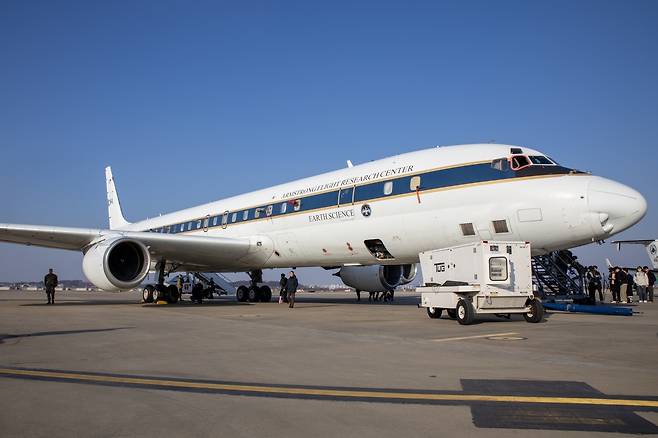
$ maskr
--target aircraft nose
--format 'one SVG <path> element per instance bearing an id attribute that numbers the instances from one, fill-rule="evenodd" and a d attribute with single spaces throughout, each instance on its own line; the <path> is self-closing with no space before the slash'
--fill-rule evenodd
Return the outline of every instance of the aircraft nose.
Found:
<path id="1" fill-rule="evenodd" d="M 589 210 L 594 213 L 598 213 L 598 218 L 601 224 L 602 229 L 607 234 L 620 232 L 630 227 L 640 221 L 646 213 L 647 209 L 647 203 L 644 197 L 637 191 L 623 184 L 607 179 L 598 177 L 594 177 L 590 182 L 588 186 L 588 198 Z"/>

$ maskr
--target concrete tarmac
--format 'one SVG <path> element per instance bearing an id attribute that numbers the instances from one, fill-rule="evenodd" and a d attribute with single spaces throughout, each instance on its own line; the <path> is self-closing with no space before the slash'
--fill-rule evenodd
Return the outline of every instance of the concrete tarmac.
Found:
<path id="1" fill-rule="evenodd" d="M 0 291 L 0 436 L 70 437 L 177 436 L 285 437 L 298 436 L 420 437 L 435 436 L 611 436 L 631 434 L 658 434 L 658 303 L 636 304 L 637 315 L 626 317 L 549 312 L 544 323 L 530 325 L 517 315 L 510 320 L 491 317 L 471 326 L 462 326 L 444 316 L 439 320 L 429 320 L 414 294 L 397 294 L 395 304 L 371 303 L 344 292 L 299 294 L 295 309 L 276 303 L 237 303 L 227 297 L 199 305 L 186 302 L 174 305 L 141 304 L 139 293 L 58 292 L 57 304 L 48 306 L 42 292 Z"/>

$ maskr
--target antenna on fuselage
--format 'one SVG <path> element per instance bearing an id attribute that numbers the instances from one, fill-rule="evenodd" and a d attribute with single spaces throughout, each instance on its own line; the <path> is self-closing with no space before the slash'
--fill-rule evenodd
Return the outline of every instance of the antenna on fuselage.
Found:
<path id="1" fill-rule="evenodd" d="M 348 159 L 347 162 L 347 166 L 348 168 L 352 168 L 353 166 L 353 162 L 352 164 L 351 160 Z"/>

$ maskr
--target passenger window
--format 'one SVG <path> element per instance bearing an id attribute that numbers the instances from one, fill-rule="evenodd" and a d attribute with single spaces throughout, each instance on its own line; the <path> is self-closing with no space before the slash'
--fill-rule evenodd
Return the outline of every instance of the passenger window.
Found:
<path id="1" fill-rule="evenodd" d="M 241 220 L 245 221 L 248 220 L 249 216 L 249 210 L 245 210 L 243 213 L 243 219 Z"/>
<path id="2" fill-rule="evenodd" d="M 218 217 L 216 215 L 213 219 L 212 225 L 215 226 L 216 226 L 218 221 Z"/>
<path id="3" fill-rule="evenodd" d="M 413 176 L 410 181 L 410 190 L 413 191 L 420 189 L 421 185 L 421 177 L 419 176 Z"/>
<path id="4" fill-rule="evenodd" d="M 225 212 L 222 217 L 222 221 L 221 222 L 222 226 L 223 226 L 227 225 L 228 221 L 228 217 L 229 213 L 227 212 Z"/>
<path id="5" fill-rule="evenodd" d="M 209 218 L 205 218 L 207 219 L 204 219 L 203 224 L 203 228 L 208 228 L 209 222 Z"/>
<path id="6" fill-rule="evenodd" d="M 268 217 L 272 215 L 273 211 L 273 205 L 268 205 L 266 208 L 265 212 Z"/>
<path id="7" fill-rule="evenodd" d="M 347 204 L 351 204 L 353 201 L 352 197 L 353 199 L 354 188 L 352 187 L 348 187 L 350 188 L 341 189 L 339 195 L 339 205 Z"/>
<path id="8" fill-rule="evenodd" d="M 393 191 L 393 181 L 389 181 L 384 184 L 384 190 L 383 188 L 384 195 L 390 195 Z"/>
<path id="9" fill-rule="evenodd" d="M 231 223 L 235 223 L 237 220 L 237 212 L 234 212 L 231 217 Z"/>
<path id="10" fill-rule="evenodd" d="M 187 226 L 187 230 L 190 231 L 192 227 L 192 222 L 188 222 Z"/>
<path id="11" fill-rule="evenodd" d="M 461 223 L 460 226 L 463 236 L 471 236 L 475 235 L 475 232 L 474 227 L 472 223 Z"/>
<path id="12" fill-rule="evenodd" d="M 185 224 L 181 224 L 180 228 L 180 232 L 183 232 L 185 227 Z"/>
<path id="13" fill-rule="evenodd" d="M 508 233 L 509 231 L 508 227 L 507 222 L 506 220 L 494 220 L 492 222 L 494 229 L 495 233 Z"/>
<path id="14" fill-rule="evenodd" d="M 202 224 L 202 221 L 200 220 L 198 220 L 196 224 L 196 229 L 200 229 Z"/>
<path id="15" fill-rule="evenodd" d="M 280 207 L 280 212 L 281 214 L 286 213 L 287 207 L 287 202 L 283 202 Z"/>
<path id="16" fill-rule="evenodd" d="M 293 210 L 296 211 L 300 211 L 301 207 L 301 200 L 299 199 L 293 201 Z"/>
<path id="17" fill-rule="evenodd" d="M 263 209 L 264 208 L 258 207 L 260 208 L 256 208 L 255 211 L 254 218 L 259 218 Z"/>

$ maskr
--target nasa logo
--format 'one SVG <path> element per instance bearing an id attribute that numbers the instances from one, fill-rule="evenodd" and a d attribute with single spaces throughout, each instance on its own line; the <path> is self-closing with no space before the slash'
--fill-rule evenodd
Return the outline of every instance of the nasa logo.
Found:
<path id="1" fill-rule="evenodd" d="M 369 217 L 371 214 L 371 208 L 368 204 L 364 204 L 361 209 L 361 212 L 364 217 Z"/>

